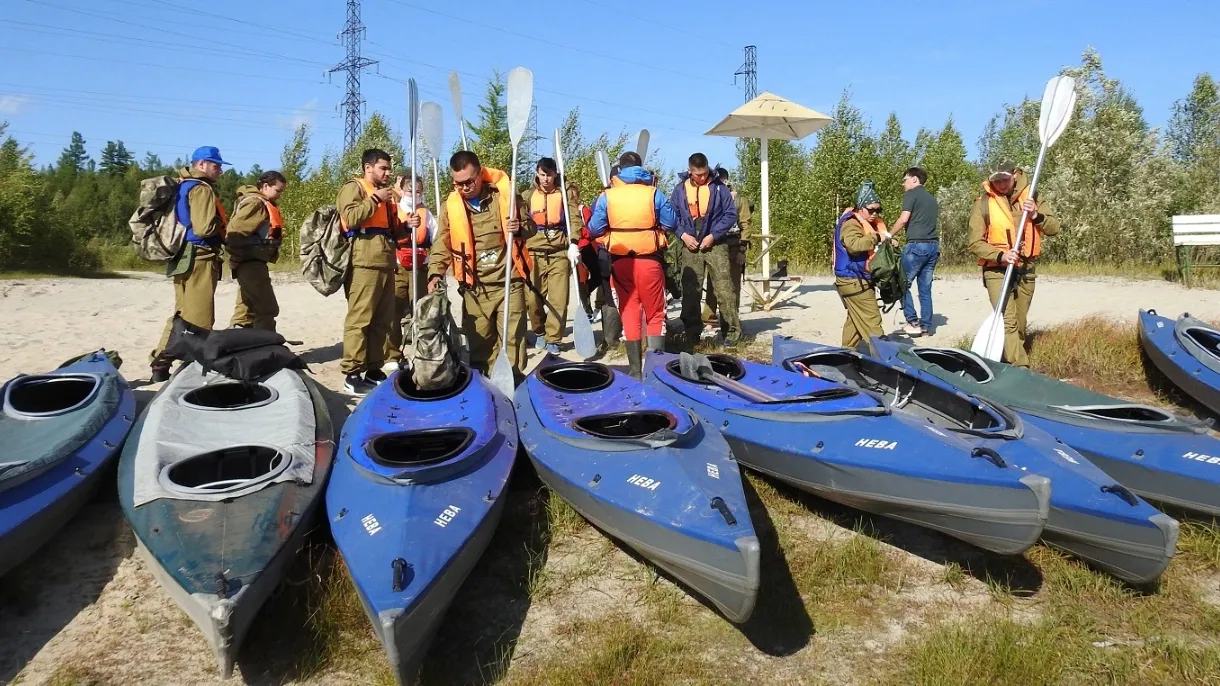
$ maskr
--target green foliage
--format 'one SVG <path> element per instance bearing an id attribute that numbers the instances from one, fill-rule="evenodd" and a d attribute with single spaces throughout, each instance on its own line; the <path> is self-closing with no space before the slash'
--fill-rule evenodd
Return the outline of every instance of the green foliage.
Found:
<path id="1" fill-rule="evenodd" d="M 113 176 L 121 176 L 134 165 L 134 157 L 127 149 L 122 141 L 108 141 L 101 154 L 101 161 L 99 168 L 102 173 Z"/>

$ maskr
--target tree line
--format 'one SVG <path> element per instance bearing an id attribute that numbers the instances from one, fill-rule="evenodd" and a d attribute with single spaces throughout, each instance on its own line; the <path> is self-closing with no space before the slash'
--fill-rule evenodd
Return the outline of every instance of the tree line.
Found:
<path id="1" fill-rule="evenodd" d="M 1062 216 L 1065 232 L 1043 247 L 1047 260 L 1122 265 L 1157 265 L 1173 260 L 1170 220 L 1173 215 L 1220 212 L 1220 88 L 1210 74 L 1199 74 L 1190 92 L 1174 104 L 1171 120 L 1163 132 L 1149 125 L 1134 95 L 1122 83 L 1105 75 L 1099 54 L 1089 49 L 1078 66 L 1064 70 L 1076 79 L 1079 92 L 1076 115 L 1064 136 L 1048 154 L 1038 193 Z M 887 221 L 894 222 L 901 206 L 901 172 L 914 164 L 929 172 L 928 188 L 941 201 L 942 262 L 970 262 L 965 245 L 969 210 L 989 165 L 1004 159 L 1031 169 L 1038 151 L 1037 123 L 1040 103 L 1034 99 L 1004 106 L 987 124 L 978 141 L 978 158 L 970 160 L 962 134 L 951 117 L 939 130 L 921 129 L 908 141 L 897 113 L 891 113 L 878 131 L 845 91 L 832 114 L 833 120 L 808 143 L 770 141 L 772 233 L 785 237 L 774 253 L 806 268 L 828 264 L 834 221 L 851 204 L 860 181 L 872 179 L 881 193 Z M 182 159 L 168 165 L 151 153 L 138 161 L 121 141 L 107 141 L 96 161 L 89 156 L 84 138 L 77 132 L 54 164 L 36 169 L 29 152 L 0 126 L 0 270 L 90 271 L 138 267 L 126 222 L 137 202 L 139 180 L 186 166 Z M 333 203 L 342 182 L 358 174 L 360 152 L 377 146 L 390 152 L 401 174 L 409 163 L 409 148 L 380 113 L 372 113 L 352 150 L 327 149 L 312 163 L 312 133 L 305 124 L 293 132 L 278 163 L 290 184 L 280 202 L 288 229 L 282 259 L 295 259 L 299 224 L 317 207 Z M 604 148 L 612 159 L 634 142 L 626 131 L 587 138 L 578 108 L 559 127 L 569 181 L 579 185 L 583 201 L 591 204 L 600 188 L 594 153 Z M 494 75 L 468 131 L 473 149 L 488 166 L 506 169 L 512 164 L 502 78 Z M 759 210 L 759 141 L 738 141 L 735 183 Z M 218 183 L 221 198 L 230 210 L 237 186 L 252 182 L 263 170 L 257 165 L 243 173 L 229 168 Z M 425 179 L 425 203 L 434 205 L 432 166 L 420 149 L 419 171 Z M 535 160 L 521 159 L 517 170 L 520 184 L 529 183 Z M 441 195 L 451 191 L 445 154 L 440 161 Z M 654 169 L 667 190 L 680 169 Z M 537 147 L 542 155 L 550 155 L 550 136 L 540 133 Z"/>

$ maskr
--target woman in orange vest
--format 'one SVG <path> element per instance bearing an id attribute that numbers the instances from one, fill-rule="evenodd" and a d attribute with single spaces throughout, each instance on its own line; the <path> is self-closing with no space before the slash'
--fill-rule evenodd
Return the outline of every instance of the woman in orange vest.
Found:
<path id="1" fill-rule="evenodd" d="M 537 162 L 534 183 L 523 198 L 538 232 L 526 242 L 533 264 L 530 278 L 536 292 L 527 296 L 531 329 L 536 337 L 537 347 L 557 355 L 565 331 L 571 274 L 581 258 L 577 246 L 584 224 L 583 217 L 577 212 L 571 216 L 572 236 L 567 231 L 568 206 L 555 160 L 545 156 Z M 548 312 L 542 301 L 545 297 L 564 318 L 559 320 Z"/>
<path id="2" fill-rule="evenodd" d="M 500 345 L 504 298 L 507 246 L 511 246 L 514 271 L 511 279 L 508 354 L 517 381 L 521 381 L 526 361 L 525 337 L 526 333 L 524 281 L 530 275 L 531 263 L 525 244 L 536 230 L 520 197 L 516 202 L 516 216 L 510 215 L 511 190 L 509 176 L 500 170 L 482 167 L 477 155 L 469 151 L 460 151 L 452 156 L 450 163 L 454 188 L 441 207 L 440 227 L 429 258 L 429 293 L 439 288 L 446 273 L 452 273 L 463 296 L 463 331 L 468 339 L 471 367 L 488 376 Z"/>
<path id="3" fill-rule="evenodd" d="M 283 228 L 283 220 L 276 202 L 285 189 L 286 179 L 279 171 L 269 171 L 262 174 L 255 185 L 238 187 L 233 219 L 228 226 L 226 241 L 230 259 L 230 267 L 239 289 L 230 327 L 250 327 L 275 331 L 279 307 L 269 275 L 268 264 L 278 260 Z"/>
<path id="4" fill-rule="evenodd" d="M 647 333 L 649 350 L 658 351 L 664 349 L 665 289 L 664 251 L 667 245 L 666 231 L 672 231 L 677 223 L 677 216 L 669 199 L 655 186 L 653 174 L 643 169 L 639 154 L 628 152 L 620 156 L 620 170 L 611 181 L 611 187 L 596 200 L 589 223 L 590 234 L 609 256 L 614 288 L 618 296 L 619 307 L 631 376 L 642 378 L 643 336 Z M 646 332 L 641 321 L 641 314 L 646 321 Z"/>
<path id="5" fill-rule="evenodd" d="M 1019 367 L 1029 367 L 1028 355 L 1025 348 L 1027 317 L 1035 289 L 1036 265 L 1041 252 L 1042 238 L 1059 234 L 1061 226 L 1046 204 L 1029 195 L 1029 181 L 1023 170 L 1009 162 L 997 164 L 983 186 L 983 194 L 974 202 L 969 221 L 969 248 L 978 260 L 993 309 L 1001 296 L 1005 271 L 1009 264 L 1015 264 L 1009 299 L 1004 310 L 1005 328 L 1004 361 Z M 1016 245 L 1017 225 L 1023 212 L 1028 212 L 1020 247 Z"/>

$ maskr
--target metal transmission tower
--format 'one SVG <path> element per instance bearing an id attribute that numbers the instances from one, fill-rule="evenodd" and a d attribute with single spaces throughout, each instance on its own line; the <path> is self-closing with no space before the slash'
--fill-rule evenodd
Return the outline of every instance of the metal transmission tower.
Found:
<path id="1" fill-rule="evenodd" d="M 527 166 L 529 170 L 525 177 L 532 180 L 534 168 L 539 158 L 538 146 L 541 139 L 538 132 L 537 108 L 536 104 L 531 106 L 530 114 L 527 125 L 527 131 L 520 147 L 520 161 L 523 171 Z"/>
<path id="2" fill-rule="evenodd" d="M 736 84 L 736 76 L 744 76 L 745 86 L 745 101 L 748 102 L 754 99 L 758 95 L 757 86 L 757 73 L 756 46 L 751 45 L 744 47 L 744 63 L 734 75 Z"/>
<path id="3" fill-rule="evenodd" d="M 361 56 L 361 45 L 365 29 L 361 19 L 361 7 L 360 0 L 347 0 L 347 18 L 344 29 L 339 35 L 346 50 L 346 59 L 331 69 L 330 73 L 344 71 L 347 75 L 346 97 L 341 104 L 345 114 L 345 132 L 344 149 L 349 150 L 354 146 L 361 132 L 361 121 L 364 103 L 361 94 L 361 82 L 360 77 L 362 70 L 378 62 Z"/>

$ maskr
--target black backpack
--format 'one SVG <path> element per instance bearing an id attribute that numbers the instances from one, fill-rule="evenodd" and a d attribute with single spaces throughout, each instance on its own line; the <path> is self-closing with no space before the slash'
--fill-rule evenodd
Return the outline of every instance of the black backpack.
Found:
<path id="1" fill-rule="evenodd" d="M 303 361 L 286 347 L 284 337 L 277 333 L 256 329 L 236 328 L 217 331 L 209 331 L 189 324 L 176 313 L 169 341 L 164 352 L 165 356 L 199 363 L 205 373 L 216 372 L 234 380 L 250 382 L 269 376 L 282 369 L 308 369 Z"/>

